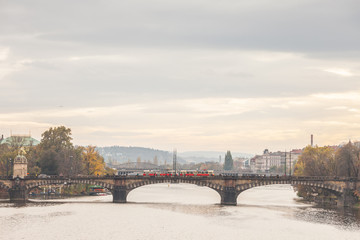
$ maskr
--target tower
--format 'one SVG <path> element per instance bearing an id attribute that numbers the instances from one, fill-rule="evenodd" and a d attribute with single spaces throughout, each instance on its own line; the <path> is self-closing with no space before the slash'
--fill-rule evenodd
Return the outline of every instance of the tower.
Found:
<path id="1" fill-rule="evenodd" d="M 23 178 L 26 176 L 27 176 L 27 161 L 26 157 L 20 154 L 16 156 L 13 163 L 13 178 L 14 178 L 18 177 Z"/>

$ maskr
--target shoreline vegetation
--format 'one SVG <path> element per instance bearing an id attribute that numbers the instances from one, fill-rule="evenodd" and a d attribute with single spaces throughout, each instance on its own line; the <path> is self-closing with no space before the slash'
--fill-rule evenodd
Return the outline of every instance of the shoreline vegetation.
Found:
<path id="1" fill-rule="evenodd" d="M 314 146 L 307 146 L 299 157 L 294 170 L 294 176 L 316 176 L 343 177 L 356 179 L 360 179 L 360 146 L 356 145 L 349 141 L 348 143 L 342 146 L 338 147 L 327 146 L 323 147 Z M 339 205 L 338 202 L 341 196 L 329 190 L 308 186 L 299 186 L 296 186 L 298 196 L 303 198 L 306 200 L 327 205 Z M 354 202 L 353 206 L 358 208 L 360 203 L 360 186 L 356 186 L 352 197 Z"/>

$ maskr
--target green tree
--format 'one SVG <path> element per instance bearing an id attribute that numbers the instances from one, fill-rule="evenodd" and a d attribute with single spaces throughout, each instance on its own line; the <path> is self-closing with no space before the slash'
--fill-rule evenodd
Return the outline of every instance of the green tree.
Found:
<path id="1" fill-rule="evenodd" d="M 53 149 L 57 152 L 59 152 L 64 149 L 69 149 L 73 148 L 73 144 L 70 142 L 72 141 L 71 134 L 71 129 L 64 126 L 59 126 L 61 127 L 56 127 L 52 128 L 52 127 L 41 135 L 42 139 L 40 145 L 44 150 Z"/>
<path id="2" fill-rule="evenodd" d="M 40 147 L 36 146 L 31 146 L 27 148 L 26 151 L 25 157 L 27 158 L 28 164 L 28 173 L 31 175 L 37 176 L 38 175 L 41 173 L 40 160 Z"/>
<path id="3" fill-rule="evenodd" d="M 8 145 L 4 144 L 0 144 L 0 176 L 6 176 L 7 173 L 9 176 L 12 175 L 12 166 L 11 161 L 15 158 L 16 154 L 16 152 L 11 149 Z"/>
<path id="4" fill-rule="evenodd" d="M 64 175 L 68 175 L 72 174 L 71 170 L 73 166 L 73 160 L 80 160 L 74 158 L 77 157 L 81 159 L 80 156 L 76 155 L 74 147 L 71 141 L 72 140 L 71 133 L 71 129 L 63 126 L 51 128 L 43 133 L 41 141 L 38 146 L 39 154 L 39 164 L 38 164 L 42 171 L 42 173 L 49 174 Z"/>
<path id="5" fill-rule="evenodd" d="M 39 164 L 40 164 L 42 173 L 53 175 L 58 175 L 58 171 L 60 158 L 59 154 L 53 149 L 49 149 L 42 152 L 40 157 Z"/>
<path id="6" fill-rule="evenodd" d="M 232 156 L 230 151 L 227 151 L 226 156 L 225 154 L 224 170 L 232 170 L 233 168 L 233 161 Z"/>

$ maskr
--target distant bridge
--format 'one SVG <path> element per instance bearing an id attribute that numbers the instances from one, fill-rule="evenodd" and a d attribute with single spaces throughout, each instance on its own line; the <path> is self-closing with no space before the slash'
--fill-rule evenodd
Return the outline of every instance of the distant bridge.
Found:
<path id="1" fill-rule="evenodd" d="M 76 184 L 90 184 L 103 186 L 112 192 L 114 203 L 126 203 L 129 192 L 136 188 L 146 185 L 161 183 L 185 183 L 208 187 L 219 193 L 222 205 L 236 205 L 238 195 L 242 192 L 248 189 L 259 186 L 278 184 L 285 184 L 309 186 L 328 190 L 334 193 L 338 198 L 338 205 L 349 206 L 355 203 L 354 191 L 360 188 L 360 181 L 356 179 L 329 177 L 298 177 L 284 176 L 280 177 L 272 176 L 216 176 L 202 177 L 196 176 L 192 177 L 172 176 L 103 176 L 65 177 L 57 176 L 49 178 L 27 178 L 23 179 L 19 178 L 9 179 L 0 178 L 0 187 L 9 191 L 10 199 L 11 202 L 26 202 L 30 191 L 35 188 L 42 186 L 51 185 Z"/>

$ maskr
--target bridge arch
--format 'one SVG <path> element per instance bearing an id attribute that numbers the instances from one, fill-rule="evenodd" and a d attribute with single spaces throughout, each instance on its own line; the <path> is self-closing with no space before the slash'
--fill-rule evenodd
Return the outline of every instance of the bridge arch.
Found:
<path id="1" fill-rule="evenodd" d="M 11 188 L 9 186 L 2 182 L 0 182 L 0 189 L 10 190 L 9 189 Z"/>
<path id="2" fill-rule="evenodd" d="M 139 187 L 147 185 L 162 183 L 184 183 L 191 184 L 199 186 L 204 186 L 212 189 L 216 191 L 220 191 L 223 190 L 223 186 L 219 184 L 213 183 L 209 181 L 205 181 L 190 179 L 178 179 L 174 181 L 175 180 L 169 179 L 157 179 L 153 178 L 155 179 L 148 179 L 141 181 L 140 181 L 126 185 L 126 188 L 129 192 Z"/>
<path id="3" fill-rule="evenodd" d="M 58 179 L 54 180 L 50 179 L 43 179 L 43 180 L 31 182 L 24 186 L 27 193 L 31 191 L 31 189 L 38 187 L 49 185 L 64 185 L 81 184 L 85 184 L 98 185 L 108 189 L 111 191 L 114 189 L 114 185 L 100 180 L 86 179 Z"/>
<path id="4" fill-rule="evenodd" d="M 309 186 L 323 189 L 328 190 L 332 192 L 336 195 L 341 197 L 344 193 L 345 189 L 340 186 L 334 184 L 323 182 L 315 182 L 317 181 L 311 182 L 307 181 L 287 180 L 272 180 L 268 179 L 270 180 L 256 181 L 251 181 L 249 182 L 236 185 L 235 190 L 235 199 L 243 192 L 249 189 L 261 186 L 273 185 L 282 184 L 289 184 L 293 186 L 296 185 Z"/>
<path id="5" fill-rule="evenodd" d="M 292 185 L 297 185 L 308 186 L 312 187 L 319 188 L 332 191 L 339 195 L 343 194 L 345 191 L 346 190 L 342 187 L 334 184 L 323 182 L 316 182 L 298 181 L 292 181 Z"/>
<path id="6" fill-rule="evenodd" d="M 341 187 L 334 184 L 325 183 L 319 182 L 296 181 L 285 180 L 283 181 L 274 181 L 270 180 L 268 181 L 252 182 L 241 184 L 236 185 L 236 190 L 241 192 L 254 187 L 269 185 L 282 184 L 299 185 L 315 187 L 333 191 L 339 194 L 341 194 L 344 192 L 344 188 Z"/>
<path id="7" fill-rule="evenodd" d="M 210 181 L 206 181 L 199 179 L 193 179 L 179 178 L 175 179 L 167 178 L 148 178 L 146 179 L 140 179 L 136 181 L 134 181 L 122 187 L 116 186 L 114 188 L 112 192 L 113 194 L 113 202 L 116 202 L 123 203 L 127 202 L 127 195 L 133 190 L 143 186 L 162 183 L 183 183 L 195 185 L 200 186 L 207 187 L 215 191 L 222 197 L 222 190 L 225 188 L 221 185 Z"/>

